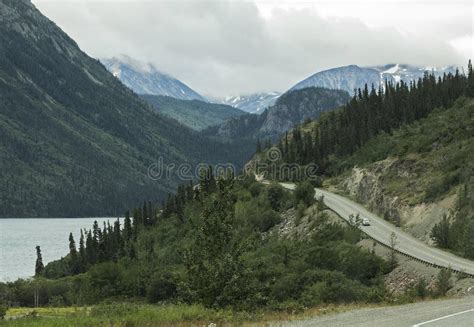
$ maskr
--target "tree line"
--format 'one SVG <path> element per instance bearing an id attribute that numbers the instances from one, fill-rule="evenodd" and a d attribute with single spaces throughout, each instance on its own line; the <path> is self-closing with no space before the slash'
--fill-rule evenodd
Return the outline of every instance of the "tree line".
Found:
<path id="1" fill-rule="evenodd" d="M 277 144 L 282 154 L 284 162 L 305 165 L 311 163 L 315 163 L 319 166 L 321 174 L 332 173 L 330 165 L 332 157 L 341 157 L 350 155 L 369 141 L 382 132 L 389 133 L 403 125 L 408 124 L 425 117 L 436 108 L 447 108 L 458 98 L 463 95 L 474 97 L 474 76 L 471 62 L 469 60 L 467 76 L 458 71 L 454 74 L 449 73 L 437 78 L 433 75 L 427 73 L 417 81 L 407 83 L 403 81 L 395 84 L 388 82 L 383 86 L 359 89 L 348 104 L 339 109 L 324 114 L 316 121 L 308 123 L 294 129 L 291 133 L 287 133 Z"/>

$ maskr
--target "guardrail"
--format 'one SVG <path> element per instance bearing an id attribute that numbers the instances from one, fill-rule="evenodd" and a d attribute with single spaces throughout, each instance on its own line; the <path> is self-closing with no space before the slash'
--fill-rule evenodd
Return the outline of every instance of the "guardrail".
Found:
<path id="1" fill-rule="evenodd" d="M 447 269 L 456 274 L 460 274 L 466 276 L 468 276 L 474 278 L 474 274 L 469 273 L 459 269 L 454 268 L 450 266 L 446 267 L 447 266 L 440 265 L 421 259 L 409 254 L 402 251 L 396 248 L 391 248 L 393 247 L 388 244 L 384 243 L 384 242 L 373 237 L 363 230 L 359 229 L 362 233 L 363 233 L 369 238 L 381 245 L 402 255 L 416 261 L 427 265 L 433 267 L 440 269 Z M 325 205 L 326 208 L 334 213 L 339 217 L 345 221 L 347 222 L 348 221 L 341 216 L 334 210 Z"/>

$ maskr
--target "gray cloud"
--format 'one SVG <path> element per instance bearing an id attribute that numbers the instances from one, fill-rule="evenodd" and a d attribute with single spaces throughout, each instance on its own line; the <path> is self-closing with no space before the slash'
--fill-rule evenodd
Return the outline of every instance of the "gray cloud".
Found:
<path id="1" fill-rule="evenodd" d="M 314 11 L 302 10 L 276 10 L 270 19 L 263 19 L 256 5 L 251 2 L 168 2 L 51 2 L 38 0 L 34 3 L 51 19 L 73 37 L 84 50 L 94 57 L 109 57 L 121 54 L 126 54 L 139 60 L 151 62 L 159 69 L 180 79 L 202 94 L 218 96 L 276 90 L 283 91 L 305 77 L 323 69 L 348 64 L 372 65 L 396 62 L 426 65 L 464 64 L 465 59 L 449 45 L 450 38 L 473 33 L 469 15 L 459 16 L 434 28 L 436 33 L 405 34 L 394 27 L 374 28 L 355 18 L 323 18 Z"/>

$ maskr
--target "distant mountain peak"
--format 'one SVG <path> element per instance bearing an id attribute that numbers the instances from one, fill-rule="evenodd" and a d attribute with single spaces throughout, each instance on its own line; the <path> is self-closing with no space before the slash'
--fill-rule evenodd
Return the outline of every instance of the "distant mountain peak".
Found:
<path id="1" fill-rule="evenodd" d="M 365 84 L 377 86 L 381 83 L 380 74 L 377 70 L 370 68 L 365 68 L 354 65 L 349 65 L 347 66 L 337 67 L 321 71 L 315 74 L 314 74 L 293 86 L 290 90 L 296 90 L 311 87 L 319 87 L 337 90 L 344 90 L 354 95 L 354 91 L 359 88 L 363 88 Z"/>
<path id="2" fill-rule="evenodd" d="M 161 95 L 168 96 L 183 100 L 197 100 L 206 101 L 206 99 L 182 82 L 171 76 L 158 70 L 154 65 L 136 60 L 126 55 L 121 55 L 116 57 L 101 59 L 101 61 L 104 65 L 113 75 L 119 79 L 128 87 L 138 94 Z"/>
<path id="3" fill-rule="evenodd" d="M 224 99 L 220 101 L 221 103 L 232 106 L 239 109 L 251 113 L 261 114 L 266 108 L 273 106 L 281 94 L 281 93 L 273 91 L 271 92 L 264 92 L 246 95 L 230 96 L 225 97 Z"/>

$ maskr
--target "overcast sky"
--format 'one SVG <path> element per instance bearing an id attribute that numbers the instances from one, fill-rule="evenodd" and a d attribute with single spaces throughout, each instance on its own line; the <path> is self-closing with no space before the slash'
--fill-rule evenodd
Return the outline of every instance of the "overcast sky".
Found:
<path id="1" fill-rule="evenodd" d="M 275 1 L 258 0 L 254 1 L 182 1 L 104 0 L 100 1 L 80 0 L 32 0 L 36 6 L 75 40 L 84 51 L 96 58 L 116 56 L 122 54 L 154 64 L 158 69 L 179 79 L 200 93 L 217 97 L 266 91 L 284 91 L 297 82 L 320 70 L 349 64 L 374 65 L 389 63 L 407 63 L 426 66 L 465 65 L 469 57 L 473 57 L 473 31 L 474 9 L 470 1 L 413 0 Z"/>

